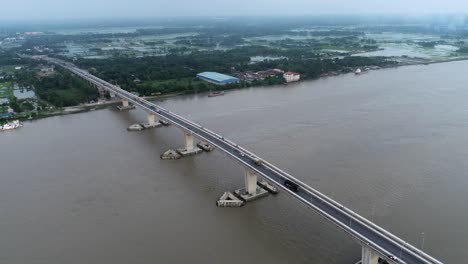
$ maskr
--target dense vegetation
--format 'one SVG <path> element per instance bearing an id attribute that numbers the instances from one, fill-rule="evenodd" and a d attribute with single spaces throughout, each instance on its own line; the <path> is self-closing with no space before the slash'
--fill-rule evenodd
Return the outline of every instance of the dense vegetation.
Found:
<path id="1" fill-rule="evenodd" d="M 93 87 L 83 80 L 74 76 L 68 72 L 62 69 L 57 69 L 55 74 L 47 77 L 38 78 L 34 69 L 17 72 L 16 77 L 21 85 L 34 85 L 36 94 L 41 98 L 54 105 L 59 107 L 72 106 L 87 102 L 96 99 L 98 95 L 97 89 Z"/>
<path id="2" fill-rule="evenodd" d="M 367 38 L 361 28 L 347 29 L 337 27 L 326 30 L 318 29 L 308 30 L 308 25 L 329 25 L 329 21 L 323 17 L 319 19 L 299 18 L 278 20 L 274 19 L 249 20 L 244 18 L 239 21 L 216 21 L 216 27 L 211 20 L 204 21 L 198 20 L 192 23 L 171 21 L 171 26 L 139 29 L 130 33 L 95 33 L 59 34 L 48 32 L 41 34 L 25 36 L 23 46 L 16 51 L 10 49 L 9 56 L 16 52 L 28 54 L 44 54 L 69 60 L 73 57 L 103 55 L 98 59 L 79 59 L 73 62 L 96 75 L 127 90 L 137 92 L 142 95 L 203 92 L 209 90 L 285 83 L 281 75 L 251 82 L 245 82 L 219 87 L 196 78 L 197 72 L 212 71 L 228 74 L 249 71 L 261 71 L 274 68 L 301 73 L 301 79 L 313 79 L 329 73 L 351 72 L 355 67 L 376 66 L 387 66 L 397 63 L 381 57 L 359 57 L 350 55 L 357 52 L 378 50 L 377 40 Z M 69 106 L 96 99 L 97 91 L 81 80 L 60 69 L 53 76 L 38 78 L 32 62 L 22 61 L 15 56 L 4 58 L 0 52 L 0 63 L 20 64 L 29 65 L 29 70 L 18 72 L 15 77 L 18 82 L 35 87 L 37 96 L 57 106 Z M 67 52 L 69 44 L 76 45 L 88 51 L 86 55 Z M 124 50 L 133 45 L 147 48 L 139 54 Z M 173 39 L 159 40 L 159 36 L 166 34 L 180 34 Z M 274 59 L 252 63 L 250 58 L 258 56 Z M 112 49 L 120 45 L 122 49 Z M 12 30 L 11 36 L 17 36 Z"/>
<path id="3" fill-rule="evenodd" d="M 294 71 L 300 73 L 304 79 L 317 78 L 322 74 L 334 71 L 349 72 L 354 67 L 368 66 L 372 65 L 379 66 L 386 66 L 396 63 L 380 57 L 366 57 L 350 56 L 342 58 L 322 58 L 313 52 L 299 52 L 295 50 L 282 50 L 263 47 L 244 47 L 225 51 L 193 51 L 188 54 L 172 54 L 165 56 L 137 58 L 122 57 L 106 59 L 81 59 L 76 62 L 79 66 L 86 69 L 102 78 L 118 84 L 127 90 L 136 91 L 144 95 L 150 95 L 156 93 L 187 92 L 199 92 L 215 88 L 211 84 L 197 80 L 193 77 L 198 73 L 205 71 L 214 71 L 229 74 L 246 71 L 259 71 L 274 68 L 278 68 L 288 71 Z M 259 81 L 247 84 L 243 83 L 226 87 L 245 86 L 283 83 L 282 78 L 270 78 L 263 81 Z M 286 59 L 272 60 L 252 64 L 249 57 L 258 55 L 269 56 L 284 56 Z"/>

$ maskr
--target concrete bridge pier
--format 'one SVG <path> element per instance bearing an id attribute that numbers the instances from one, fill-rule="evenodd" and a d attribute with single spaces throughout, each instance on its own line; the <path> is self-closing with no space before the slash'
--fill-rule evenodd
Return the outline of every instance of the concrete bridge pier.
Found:
<path id="1" fill-rule="evenodd" d="M 193 137 L 192 133 L 188 132 L 188 134 L 186 131 L 185 136 L 185 140 L 186 150 L 188 151 L 192 151 L 194 147 L 193 138 Z"/>
<path id="2" fill-rule="evenodd" d="M 147 114 L 147 123 L 139 124 L 139 123 L 131 125 L 131 126 L 126 129 L 129 131 L 140 131 L 144 129 L 154 128 L 162 126 L 163 125 L 159 122 L 156 122 L 156 117 L 153 113 L 149 112 Z"/>
<path id="3" fill-rule="evenodd" d="M 155 115 L 152 113 L 147 113 L 147 115 L 148 125 L 153 126 L 156 124 L 155 119 Z"/>
<path id="4" fill-rule="evenodd" d="M 116 94 L 113 92 L 109 92 L 110 98 L 112 99 L 116 97 Z"/>
<path id="5" fill-rule="evenodd" d="M 202 152 L 202 150 L 194 145 L 194 142 L 193 135 L 190 131 L 186 131 L 184 132 L 185 138 L 185 148 L 178 149 L 177 152 L 183 156 L 193 155 Z"/>
<path id="6" fill-rule="evenodd" d="M 135 108 L 135 106 L 130 104 L 129 103 L 128 99 L 122 99 L 122 106 L 120 106 L 116 107 L 121 111 L 133 109 Z"/>
<path id="7" fill-rule="evenodd" d="M 362 246 L 362 264 L 378 264 L 379 258 L 379 254 L 369 247 L 367 246 Z"/>
<path id="8" fill-rule="evenodd" d="M 245 184 L 245 189 L 246 193 L 252 195 L 256 193 L 257 189 L 257 174 L 254 172 L 248 169 L 245 169 L 245 174 L 244 178 Z"/>
<path id="9" fill-rule="evenodd" d="M 106 90 L 102 87 L 97 86 L 98 92 L 99 92 L 99 96 L 101 99 L 105 98 L 105 92 Z"/>
<path id="10" fill-rule="evenodd" d="M 268 195 L 268 191 L 264 189 L 257 185 L 258 180 L 258 176 L 255 172 L 248 168 L 244 168 L 244 179 L 245 187 L 237 190 L 234 193 L 239 197 L 246 202 L 248 202 Z"/>
<path id="11" fill-rule="evenodd" d="M 142 126 L 146 129 L 150 128 L 154 128 L 162 126 L 162 124 L 161 123 L 156 121 L 156 117 L 153 113 L 149 112 L 147 114 L 147 123 L 143 124 Z"/>

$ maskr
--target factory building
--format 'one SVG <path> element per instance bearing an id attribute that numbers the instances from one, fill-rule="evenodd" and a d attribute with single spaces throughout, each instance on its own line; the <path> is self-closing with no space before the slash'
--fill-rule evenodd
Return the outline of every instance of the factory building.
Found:
<path id="1" fill-rule="evenodd" d="M 238 78 L 223 74 L 215 72 L 205 72 L 197 74 L 197 78 L 204 80 L 217 85 L 225 85 L 231 83 L 236 83 L 240 81 L 240 79 Z"/>

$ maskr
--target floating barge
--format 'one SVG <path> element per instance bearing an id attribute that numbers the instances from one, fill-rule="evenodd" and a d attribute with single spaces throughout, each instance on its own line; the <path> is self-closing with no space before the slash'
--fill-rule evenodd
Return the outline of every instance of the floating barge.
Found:
<path id="1" fill-rule="evenodd" d="M 214 92 L 210 92 L 208 95 L 208 97 L 212 97 L 221 96 L 225 94 L 225 92 L 223 91 L 212 91 Z"/>

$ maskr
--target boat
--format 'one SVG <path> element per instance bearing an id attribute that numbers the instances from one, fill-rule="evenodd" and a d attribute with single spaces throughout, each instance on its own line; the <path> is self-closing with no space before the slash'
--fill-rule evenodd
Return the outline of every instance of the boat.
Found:
<path id="1" fill-rule="evenodd" d="M 360 68 L 356 69 L 355 74 L 356 75 L 360 75 L 368 72 L 369 70 L 369 68 L 364 69 L 366 70 L 361 70 Z"/>
<path id="2" fill-rule="evenodd" d="M 213 91 L 209 93 L 208 96 L 209 97 L 221 96 L 224 95 L 224 91 Z"/>
<path id="3" fill-rule="evenodd" d="M 18 120 L 17 120 L 1 125 L 0 127 L 0 131 L 10 130 L 18 128 L 23 126 L 23 124 Z"/>

